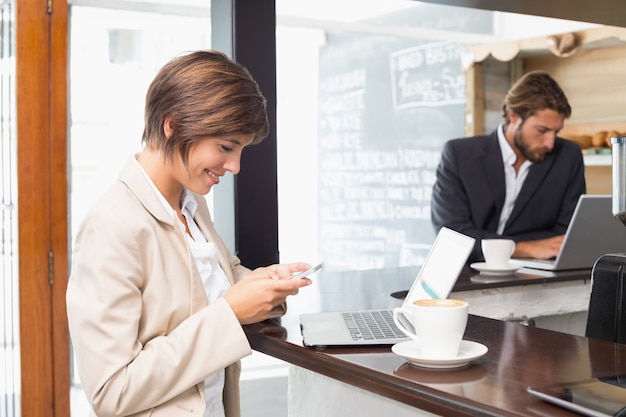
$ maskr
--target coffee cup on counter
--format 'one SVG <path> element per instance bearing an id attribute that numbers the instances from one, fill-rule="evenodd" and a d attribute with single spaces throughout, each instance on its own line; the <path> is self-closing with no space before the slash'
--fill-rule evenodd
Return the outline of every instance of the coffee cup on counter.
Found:
<path id="1" fill-rule="evenodd" d="M 467 323 L 469 306 L 465 301 L 453 299 L 425 299 L 415 301 L 407 307 L 398 307 L 393 310 L 393 318 L 396 326 L 412 339 L 416 341 L 422 356 L 431 359 L 449 359 L 458 357 L 459 348 Z M 414 331 L 404 324 L 400 318 L 400 314 L 413 325 Z"/>
<path id="2" fill-rule="evenodd" d="M 493 269 L 504 269 L 509 267 L 509 262 L 513 253 L 515 250 L 515 241 L 508 239 L 483 239 L 481 242 L 481 246 L 486 266 Z"/>

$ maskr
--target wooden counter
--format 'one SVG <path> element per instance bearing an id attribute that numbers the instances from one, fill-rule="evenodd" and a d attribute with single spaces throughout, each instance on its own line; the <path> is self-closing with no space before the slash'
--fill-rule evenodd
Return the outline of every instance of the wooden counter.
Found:
<path id="1" fill-rule="evenodd" d="M 526 393 L 526 387 L 593 376 L 603 376 L 626 372 L 626 346 L 581 337 L 478 316 L 471 315 L 464 338 L 484 344 L 490 351 L 466 368 L 444 371 L 424 370 L 411 366 L 390 351 L 390 347 L 312 349 L 303 347 L 299 324 L 299 314 L 306 312 L 361 308 L 386 308 L 401 304 L 400 300 L 389 295 L 409 286 L 416 272 L 398 271 L 384 277 L 373 273 L 339 274 L 319 274 L 314 277 L 315 284 L 302 290 L 298 295 L 289 299 L 289 311 L 285 317 L 245 327 L 253 349 L 295 365 L 290 382 L 290 415 L 323 415 L 313 408 L 322 403 L 328 415 L 342 415 L 347 403 L 361 397 L 393 412 L 394 416 L 403 415 L 394 410 L 405 408 L 425 415 L 476 416 L 570 416 L 574 414 L 538 400 Z M 523 285 L 542 285 L 589 280 L 587 274 L 550 277 L 523 278 Z M 457 284 L 462 291 L 511 287 L 513 282 L 489 284 L 472 283 L 470 270 L 467 283 L 461 278 Z M 344 398 L 346 392 L 354 394 L 351 398 Z M 372 410 L 372 416 L 380 411 Z"/>
<path id="2" fill-rule="evenodd" d="M 591 270 L 578 270 L 554 272 L 546 271 L 542 272 L 525 268 L 520 269 L 511 277 L 499 277 L 483 276 L 466 268 L 454 288 L 451 297 L 463 299 L 470 303 L 470 313 L 480 316 L 504 320 L 533 320 L 540 326 L 580 335 L 584 334 L 584 327 L 591 289 Z M 549 325 L 544 318 L 553 318 Z M 576 319 L 576 323 L 570 321 Z"/>

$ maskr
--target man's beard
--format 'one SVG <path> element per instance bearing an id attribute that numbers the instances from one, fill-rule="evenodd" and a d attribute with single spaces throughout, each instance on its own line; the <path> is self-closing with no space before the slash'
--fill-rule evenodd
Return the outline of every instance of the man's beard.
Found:
<path id="1" fill-rule="evenodd" d="M 546 150 L 545 152 L 541 153 L 531 151 L 528 145 L 524 140 L 521 129 L 523 125 L 522 122 L 514 132 L 514 143 L 519 150 L 526 159 L 533 163 L 537 163 L 542 162 L 549 151 Z"/>

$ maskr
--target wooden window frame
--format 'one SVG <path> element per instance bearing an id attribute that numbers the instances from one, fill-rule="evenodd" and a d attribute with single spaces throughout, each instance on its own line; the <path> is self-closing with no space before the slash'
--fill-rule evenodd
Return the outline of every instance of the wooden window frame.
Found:
<path id="1" fill-rule="evenodd" d="M 18 250 L 21 377 L 21 415 L 26 416 L 70 416 L 70 378 L 69 335 L 66 316 L 65 295 L 68 273 L 68 180 L 67 176 L 68 52 L 68 0 L 17 0 L 16 5 L 16 84 L 18 219 Z"/>
<path id="2" fill-rule="evenodd" d="M 70 347 L 65 304 L 65 293 L 69 270 L 69 264 L 68 105 L 68 0 L 16 0 L 16 50 L 18 233 L 21 372 L 21 415 L 26 416 L 70 416 Z M 251 165 L 241 169 L 248 174 L 239 178 L 235 188 L 237 251 L 247 264 L 254 266 L 278 260 L 277 243 L 276 173 L 252 162 L 257 156 L 248 155 L 241 163 Z M 266 90 L 270 112 L 275 109 L 275 69 L 262 62 L 275 59 L 275 49 L 268 52 L 243 22 L 259 25 L 258 19 L 249 11 L 259 12 L 260 3 L 253 0 L 213 0 L 217 5 L 219 1 L 230 16 L 241 24 L 233 24 L 233 55 L 249 67 Z M 563 18 L 612 25 L 623 25 L 626 12 L 620 0 L 606 0 L 601 8 L 584 0 L 574 0 L 575 8 L 569 0 L 558 0 L 559 6 L 544 7 L 542 3 L 515 2 L 503 4 L 494 0 L 426 0 L 427 2 Z M 256 152 L 275 158 L 275 132 Z M 263 41 L 267 43 L 273 34 L 265 31 Z M 266 0 L 265 7 L 275 8 L 273 0 Z M 256 206 L 260 200 L 265 202 L 261 210 Z M 273 17 L 264 14 L 264 24 Z M 259 188 L 259 180 L 264 182 L 263 189 Z M 249 40 L 255 47 L 246 46 Z"/>

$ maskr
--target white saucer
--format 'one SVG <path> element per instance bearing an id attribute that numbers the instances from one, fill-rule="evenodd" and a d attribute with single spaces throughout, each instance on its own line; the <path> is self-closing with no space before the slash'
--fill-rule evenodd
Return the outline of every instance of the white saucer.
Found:
<path id="1" fill-rule="evenodd" d="M 411 340 L 392 345 L 392 351 L 405 359 L 411 364 L 420 367 L 438 369 L 449 369 L 462 367 L 467 365 L 472 361 L 486 354 L 488 350 L 486 346 L 477 342 L 462 340 L 457 357 L 449 359 L 434 359 L 421 357 L 418 345 L 416 341 Z"/>
<path id="2" fill-rule="evenodd" d="M 511 282 L 509 281 L 520 279 L 515 275 L 511 274 L 501 275 L 491 275 L 482 273 L 478 273 L 470 277 L 470 282 L 482 284 L 496 283 Z"/>
<path id="3" fill-rule="evenodd" d="M 507 267 L 503 268 L 489 268 L 485 262 L 477 262 L 470 264 L 471 268 L 478 270 L 481 274 L 495 276 L 509 275 L 521 268 L 521 266 L 509 263 Z"/>

